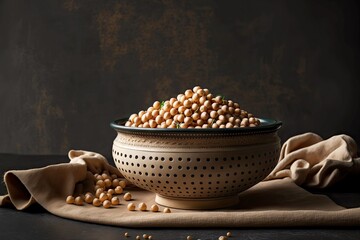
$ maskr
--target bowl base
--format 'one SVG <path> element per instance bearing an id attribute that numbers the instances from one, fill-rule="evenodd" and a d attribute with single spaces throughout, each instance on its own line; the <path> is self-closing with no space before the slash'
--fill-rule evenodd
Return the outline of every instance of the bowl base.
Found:
<path id="1" fill-rule="evenodd" d="M 214 209 L 225 208 L 233 206 L 238 204 L 239 203 L 239 199 L 238 195 L 229 196 L 216 198 L 210 198 L 194 199 L 182 198 L 170 197 L 157 194 L 156 193 L 155 202 L 158 204 L 171 208 L 200 210 L 201 209 Z"/>

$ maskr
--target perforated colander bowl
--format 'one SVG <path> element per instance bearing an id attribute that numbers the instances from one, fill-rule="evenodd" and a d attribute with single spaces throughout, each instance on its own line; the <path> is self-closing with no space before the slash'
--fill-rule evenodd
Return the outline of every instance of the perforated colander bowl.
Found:
<path id="1" fill-rule="evenodd" d="M 156 193 L 155 201 L 159 204 L 175 208 L 192 209 L 207 209 L 232 206 L 238 203 L 238 194 L 263 180 L 275 166 L 279 156 L 280 142 L 277 131 L 281 126 L 281 122 L 269 119 L 260 119 L 261 123 L 258 127 L 223 129 L 158 129 L 129 127 L 123 126 L 127 119 L 120 119 L 111 123 L 111 127 L 117 131 L 117 136 L 114 141 L 112 155 L 117 167 L 127 180 L 139 187 Z"/>

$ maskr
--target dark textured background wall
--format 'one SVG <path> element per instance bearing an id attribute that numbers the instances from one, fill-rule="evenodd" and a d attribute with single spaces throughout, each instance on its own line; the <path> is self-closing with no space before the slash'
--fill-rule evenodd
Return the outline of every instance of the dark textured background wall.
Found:
<path id="1" fill-rule="evenodd" d="M 280 134 L 284 141 L 292 135 L 309 131 L 313 131 L 324 137 L 344 133 L 351 135 L 360 143 L 359 112 L 359 67 L 360 63 L 359 38 L 359 4 L 355 1 L 284 1 L 184 1 L 166 0 L 162 1 L 78 0 L 0 0 L 0 152 L 32 154 L 65 153 L 71 148 L 93 150 L 109 156 L 115 133 L 109 126 L 110 121 L 145 108 L 155 100 L 168 98 L 197 84 L 239 102 L 242 107 L 257 115 L 279 119 L 285 122 Z"/>

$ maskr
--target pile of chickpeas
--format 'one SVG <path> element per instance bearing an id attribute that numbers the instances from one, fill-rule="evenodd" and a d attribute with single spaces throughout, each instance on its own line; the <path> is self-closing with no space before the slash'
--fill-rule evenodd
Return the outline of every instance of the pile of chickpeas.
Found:
<path id="1" fill-rule="evenodd" d="M 102 206 L 105 208 L 109 208 L 120 204 L 120 200 L 119 195 L 123 194 L 122 198 L 126 201 L 132 201 L 132 196 L 130 192 L 124 192 L 127 184 L 125 180 L 121 179 L 120 177 L 115 174 L 110 175 L 108 171 L 104 171 L 100 174 L 97 173 L 93 175 L 95 180 L 94 189 L 94 195 L 91 191 L 77 196 L 69 195 L 66 199 L 66 203 L 81 206 L 85 203 L 91 204 L 96 207 Z M 139 203 L 137 207 L 133 202 L 129 202 L 126 208 L 130 211 L 134 211 L 137 209 L 141 211 L 146 211 L 148 210 L 146 203 L 143 202 Z M 158 205 L 154 204 L 149 209 L 152 212 L 158 212 L 160 209 Z M 165 213 L 171 213 L 171 210 L 168 208 L 164 208 L 163 211 Z"/>
<path id="2" fill-rule="evenodd" d="M 196 86 L 192 89 L 188 89 L 182 94 L 178 94 L 176 98 L 171 98 L 163 102 L 155 101 L 152 106 L 145 111 L 143 110 L 136 114 L 131 115 L 125 125 L 129 127 L 152 128 L 230 128 L 255 127 L 259 125 L 260 121 L 250 113 L 240 108 L 239 104 L 230 100 L 226 100 L 221 96 L 215 96 L 207 89 L 203 89 L 199 86 Z"/>

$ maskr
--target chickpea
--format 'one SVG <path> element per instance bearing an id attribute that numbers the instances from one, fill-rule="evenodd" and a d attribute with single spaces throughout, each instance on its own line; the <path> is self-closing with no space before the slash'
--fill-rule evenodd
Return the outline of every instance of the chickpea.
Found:
<path id="1" fill-rule="evenodd" d="M 210 112 L 210 117 L 214 119 L 218 117 L 218 115 L 217 111 L 213 110 Z"/>
<path id="2" fill-rule="evenodd" d="M 207 120 L 208 118 L 209 117 L 207 112 L 202 112 L 200 116 L 202 120 Z"/>
<path id="3" fill-rule="evenodd" d="M 200 105 L 199 111 L 202 112 L 200 113 L 207 112 L 207 107 L 203 105 L 201 107 Z"/>
<path id="4" fill-rule="evenodd" d="M 138 116 L 137 114 L 133 114 L 129 117 L 129 121 L 132 122 L 133 122 L 134 118 Z"/>
<path id="5" fill-rule="evenodd" d="M 159 101 L 155 101 L 153 104 L 153 108 L 156 109 L 160 109 L 161 103 Z"/>
<path id="6" fill-rule="evenodd" d="M 99 199 L 102 203 L 103 202 L 108 199 L 108 197 L 107 193 L 103 192 L 102 192 L 99 197 Z"/>
<path id="7" fill-rule="evenodd" d="M 161 124 L 164 120 L 164 118 L 163 117 L 159 115 L 159 116 L 156 117 L 155 121 L 157 124 Z"/>
<path id="8" fill-rule="evenodd" d="M 150 121 L 149 119 L 149 125 L 151 128 L 155 128 L 157 126 L 157 122 L 156 124 L 155 120 L 151 119 Z"/>
<path id="9" fill-rule="evenodd" d="M 149 237 L 149 235 L 147 234 L 143 234 L 143 238 L 146 239 L 150 238 Z"/>
<path id="10" fill-rule="evenodd" d="M 97 185 L 102 188 L 104 188 L 106 186 L 104 181 L 103 180 L 99 180 L 96 182 L 96 186 Z"/>
<path id="11" fill-rule="evenodd" d="M 170 112 L 171 116 L 175 116 L 178 112 L 177 108 L 171 108 L 169 112 Z"/>
<path id="12" fill-rule="evenodd" d="M 95 196 L 98 197 L 99 197 L 102 192 L 104 192 L 104 188 L 98 188 L 95 193 Z"/>
<path id="13" fill-rule="evenodd" d="M 192 116 L 193 120 L 196 121 L 200 118 L 200 115 L 198 113 L 194 113 Z"/>
<path id="14" fill-rule="evenodd" d="M 215 102 L 219 104 L 222 103 L 222 97 L 220 96 L 216 96 L 214 100 Z"/>
<path id="15" fill-rule="evenodd" d="M 193 102 L 198 102 L 200 97 L 197 93 L 194 93 L 192 97 Z"/>
<path id="16" fill-rule="evenodd" d="M 102 203 L 104 208 L 110 208 L 111 206 L 111 202 L 108 200 L 106 200 Z"/>
<path id="17" fill-rule="evenodd" d="M 233 128 L 233 124 L 229 122 L 227 123 L 226 123 L 225 127 L 228 128 Z"/>
<path id="18" fill-rule="evenodd" d="M 115 192 L 115 194 L 121 194 L 123 192 L 123 188 L 120 186 L 116 186 L 114 190 Z"/>
<path id="19" fill-rule="evenodd" d="M 75 202 L 75 198 L 72 196 L 67 196 L 66 201 L 67 204 L 74 204 Z"/>
<path id="20" fill-rule="evenodd" d="M 91 194 L 86 194 L 85 197 L 85 202 L 88 203 L 92 203 L 94 198 L 95 197 Z"/>
<path id="21" fill-rule="evenodd" d="M 147 209 L 147 205 L 146 204 L 142 202 L 143 203 L 139 203 L 138 208 L 140 211 L 146 211 Z"/>
<path id="22" fill-rule="evenodd" d="M 223 111 L 224 110 L 220 108 L 217 112 L 219 116 L 220 115 L 224 115 L 226 113 Z"/>
<path id="23" fill-rule="evenodd" d="M 228 106 L 226 105 L 222 105 L 221 108 L 225 114 L 226 113 L 228 112 Z"/>
<path id="24" fill-rule="evenodd" d="M 171 210 L 168 208 L 164 208 L 163 211 L 165 213 L 171 213 Z"/>
<path id="25" fill-rule="evenodd" d="M 204 120 L 202 119 L 198 119 L 196 122 L 196 123 L 198 126 L 202 126 L 204 124 Z"/>
<path id="26" fill-rule="evenodd" d="M 186 240 L 192 240 L 192 238 L 189 234 L 189 236 L 187 236 Z"/>
<path id="27" fill-rule="evenodd" d="M 212 107 L 211 101 L 210 100 L 206 100 L 203 105 L 208 109 L 211 109 Z"/>
<path id="28" fill-rule="evenodd" d="M 128 192 L 126 193 L 125 193 L 123 197 L 125 201 L 130 201 L 132 199 L 132 195 Z"/>
<path id="29" fill-rule="evenodd" d="M 153 212 L 158 212 L 159 210 L 159 209 L 158 205 L 155 204 L 151 206 L 150 210 Z"/>
<path id="30" fill-rule="evenodd" d="M 112 181 L 108 178 L 104 180 L 105 186 L 107 188 L 111 187 L 112 185 Z"/>
<path id="31" fill-rule="evenodd" d="M 200 89 L 202 88 L 199 86 L 195 86 L 193 89 L 194 94 L 195 93 Z"/>
<path id="32" fill-rule="evenodd" d="M 175 98 L 170 98 L 169 103 L 172 107 L 174 103 L 174 102 L 178 100 Z"/>
<path id="33" fill-rule="evenodd" d="M 193 91 L 189 89 L 185 91 L 185 95 L 187 98 L 191 98 L 193 94 Z"/>
<path id="34" fill-rule="evenodd" d="M 184 114 L 186 117 L 190 117 L 192 115 L 192 111 L 190 109 L 186 109 L 184 112 Z"/>
<path id="35" fill-rule="evenodd" d="M 217 239 L 220 240 L 226 240 L 229 239 L 225 236 L 221 236 Z"/>
<path id="36" fill-rule="evenodd" d="M 83 199 L 79 196 L 77 197 L 76 197 L 74 201 L 75 205 L 82 206 L 83 204 Z"/>
<path id="37" fill-rule="evenodd" d="M 155 118 L 159 115 L 159 110 L 153 110 L 151 113 L 152 117 Z"/>
<path id="38" fill-rule="evenodd" d="M 98 207 L 102 204 L 101 202 L 98 198 L 94 198 L 92 202 L 93 206 Z"/>
<path id="39" fill-rule="evenodd" d="M 256 119 L 253 117 L 249 117 L 249 123 L 251 124 L 255 124 L 256 123 Z"/>
<path id="40" fill-rule="evenodd" d="M 185 117 L 184 119 L 184 123 L 187 127 L 188 126 L 193 122 L 193 119 L 190 117 Z"/>
<path id="41" fill-rule="evenodd" d="M 183 104 L 185 106 L 183 107 L 190 108 L 192 106 L 192 102 L 189 100 L 185 100 Z"/>
<path id="42" fill-rule="evenodd" d="M 193 103 L 191 107 L 191 108 L 193 111 L 197 111 L 199 109 L 199 105 L 197 103 Z"/>
<path id="43" fill-rule="evenodd" d="M 181 123 L 182 122 L 184 121 L 185 117 L 183 114 L 179 114 L 177 118 L 177 121 Z"/>
<path id="44" fill-rule="evenodd" d="M 134 203 L 130 203 L 127 205 L 127 209 L 130 211 L 135 211 L 136 206 L 135 205 Z"/>
<path id="45" fill-rule="evenodd" d="M 174 107 L 172 108 L 179 108 L 181 106 L 181 102 L 179 101 L 175 101 L 172 106 Z"/>
<path id="46" fill-rule="evenodd" d="M 199 99 L 199 103 L 203 105 L 207 99 L 205 96 L 201 96 Z"/>
<path id="47" fill-rule="evenodd" d="M 218 110 L 220 107 L 218 103 L 217 102 L 213 102 L 215 103 L 212 103 L 212 109 L 214 110 Z"/>
<path id="48" fill-rule="evenodd" d="M 120 199 L 117 197 L 112 197 L 111 200 L 111 204 L 114 205 L 119 205 L 120 203 Z"/>
<path id="49" fill-rule="evenodd" d="M 184 113 L 185 109 L 186 110 L 185 106 L 180 106 L 178 109 L 179 114 L 180 113 Z"/>
<path id="50" fill-rule="evenodd" d="M 167 120 L 171 118 L 171 116 L 170 112 L 165 112 L 163 116 L 164 119 Z"/>
<path id="51" fill-rule="evenodd" d="M 140 116 L 139 114 L 139 116 L 140 118 L 142 123 L 146 122 L 148 119 L 147 120 L 147 116 L 145 113 Z"/>
<path id="52" fill-rule="evenodd" d="M 229 237 L 233 236 L 232 235 L 232 233 L 231 232 L 227 232 L 226 236 Z"/>
<path id="53" fill-rule="evenodd" d="M 167 119 L 165 123 L 167 125 L 165 126 L 170 126 L 173 121 L 171 120 L 173 119 Z"/>

